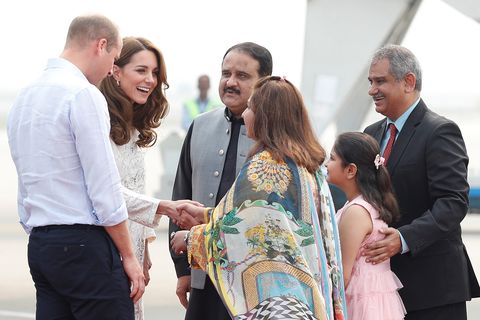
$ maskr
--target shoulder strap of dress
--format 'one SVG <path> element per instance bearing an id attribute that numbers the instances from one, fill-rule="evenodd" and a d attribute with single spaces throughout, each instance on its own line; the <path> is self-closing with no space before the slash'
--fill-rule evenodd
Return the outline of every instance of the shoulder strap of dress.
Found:
<path id="1" fill-rule="evenodd" d="M 354 199 L 348 204 L 348 206 L 353 205 L 355 204 L 363 207 L 369 214 L 373 224 L 374 220 L 378 214 L 377 212 L 376 214 L 376 209 L 369 203 L 362 198 L 364 197 L 358 197 Z"/>

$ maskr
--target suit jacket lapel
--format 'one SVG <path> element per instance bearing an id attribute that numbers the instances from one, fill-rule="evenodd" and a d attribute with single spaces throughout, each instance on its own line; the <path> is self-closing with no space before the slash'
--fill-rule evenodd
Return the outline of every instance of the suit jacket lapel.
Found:
<path id="1" fill-rule="evenodd" d="M 387 122 L 386 118 L 385 118 L 380 125 L 381 126 L 378 126 L 376 130 L 373 134 L 373 136 L 377 141 L 379 144 L 380 146 L 384 135 L 386 131 L 386 126 Z"/>
<path id="2" fill-rule="evenodd" d="M 398 163 L 406 149 L 409 144 L 413 138 L 417 127 L 421 122 L 426 112 L 427 108 L 422 99 L 420 99 L 419 103 L 412 112 L 405 123 L 394 145 L 389 159 L 387 165 L 387 167 L 390 173 L 393 174 Z"/>

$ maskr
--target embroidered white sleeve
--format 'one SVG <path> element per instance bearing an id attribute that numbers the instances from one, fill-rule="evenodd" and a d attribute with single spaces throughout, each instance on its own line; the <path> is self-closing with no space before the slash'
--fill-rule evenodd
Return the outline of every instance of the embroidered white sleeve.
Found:
<path id="1" fill-rule="evenodd" d="M 135 142 L 137 139 L 138 132 L 134 132 L 132 139 L 127 144 L 119 146 L 112 141 L 112 146 L 114 153 L 122 184 L 122 192 L 127 206 L 129 219 L 145 226 L 153 228 L 157 227 L 161 216 L 156 214 L 157 208 L 160 200 L 144 195 L 145 189 L 145 171 L 144 150 L 138 147 Z"/>
<path id="2" fill-rule="evenodd" d="M 156 213 L 159 202 L 159 200 L 139 193 L 133 191 L 123 186 L 122 188 L 122 192 L 124 196 L 128 212 L 129 219 L 145 226 L 152 228 L 154 228 L 158 226 L 161 215 L 157 215 Z"/>

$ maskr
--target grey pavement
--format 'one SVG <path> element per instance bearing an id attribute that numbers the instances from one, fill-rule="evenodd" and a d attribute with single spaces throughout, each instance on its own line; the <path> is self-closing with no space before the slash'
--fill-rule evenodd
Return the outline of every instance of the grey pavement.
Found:
<path id="1" fill-rule="evenodd" d="M 0 320 L 15 319 L 33 319 L 35 307 L 35 291 L 29 274 L 26 257 L 26 251 L 27 237 L 19 225 L 13 222 L 0 223 L 0 271 L 0 281 L 2 289 L 0 293 Z M 166 221 L 163 221 L 158 231 L 158 239 L 152 244 L 151 251 L 153 263 L 151 274 L 151 281 L 144 296 L 145 311 L 146 319 L 183 319 L 184 309 L 178 302 L 175 293 L 176 278 L 171 260 L 168 251 Z M 480 226 L 480 215 L 474 214 L 467 216 L 463 223 L 465 232 L 463 238 L 476 272 L 480 277 Z M 480 319 L 480 299 L 476 299 L 467 304 L 468 308 L 469 319 Z M 0 215 L 0 220 L 4 220 L 5 212 Z"/>
<path id="2" fill-rule="evenodd" d="M 33 319 L 35 307 L 35 290 L 29 272 L 26 255 L 27 237 L 20 225 L 9 222 L 0 224 L 0 270 L 4 271 L 0 275 L 0 282 L 2 290 L 0 290 L 0 320 L 13 319 Z M 144 296 L 145 313 L 146 319 L 183 319 L 184 309 L 179 303 L 175 294 L 176 278 L 173 266 L 168 251 L 166 225 L 166 220 L 159 229 L 157 241 L 151 245 L 151 253 L 153 265 L 151 272 L 151 281 Z"/>
<path id="3" fill-rule="evenodd" d="M 0 320 L 34 319 L 35 301 L 35 290 L 29 272 L 26 256 L 27 236 L 17 222 L 16 195 L 16 176 L 15 169 L 9 155 L 5 131 L 0 128 L 0 242 L 0 297 Z M 153 264 L 151 272 L 151 281 L 144 296 L 145 316 L 147 320 L 159 319 L 178 320 L 183 319 L 184 309 L 179 303 L 175 294 L 176 280 L 174 268 L 168 252 L 167 233 L 167 219 L 162 219 L 158 232 L 158 238 L 151 246 L 151 253 Z M 480 214 L 469 214 L 462 223 L 463 233 L 463 238 L 478 277 L 480 277 Z M 476 299 L 471 302 L 467 303 L 469 319 L 480 319 L 480 299 Z M 159 163 L 159 153 L 151 152 L 147 159 L 147 168 L 151 173 L 152 163 Z M 150 188 L 147 181 L 147 189 L 154 190 L 158 185 L 153 183 Z M 152 180 L 154 181 L 158 179 L 154 174 Z"/>

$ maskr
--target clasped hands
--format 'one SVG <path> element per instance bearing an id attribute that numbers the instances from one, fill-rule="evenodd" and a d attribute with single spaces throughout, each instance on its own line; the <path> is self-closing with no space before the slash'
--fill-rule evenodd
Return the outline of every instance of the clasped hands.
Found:
<path id="1" fill-rule="evenodd" d="M 184 224 L 188 227 L 188 221 L 195 222 L 192 220 L 187 220 L 188 218 L 181 219 L 183 211 L 195 213 L 197 209 L 203 213 L 204 208 L 203 204 L 196 201 L 188 200 L 178 200 L 174 201 L 170 200 L 161 200 L 157 208 L 156 213 L 167 216 L 176 224 L 183 228 L 180 223 Z M 183 215 L 187 216 L 187 214 L 183 214 Z M 195 225 L 200 223 L 196 223 Z"/>
<path id="2" fill-rule="evenodd" d="M 174 223 L 178 225 L 181 229 L 186 230 L 190 230 L 194 226 L 208 222 L 204 220 L 204 213 L 206 209 L 203 205 L 199 205 L 196 203 L 185 202 L 177 206 L 177 216 L 175 220 L 174 218 Z"/>
<path id="3" fill-rule="evenodd" d="M 172 250 L 177 254 L 183 254 L 187 249 L 186 236 L 191 228 L 196 225 L 200 224 L 205 223 L 204 218 L 204 213 L 206 209 L 202 206 L 199 206 L 193 203 L 189 202 L 185 202 L 177 206 L 177 212 L 178 214 L 176 218 L 171 218 L 180 228 L 185 229 L 180 231 L 174 232 L 170 235 L 171 241 Z"/>

